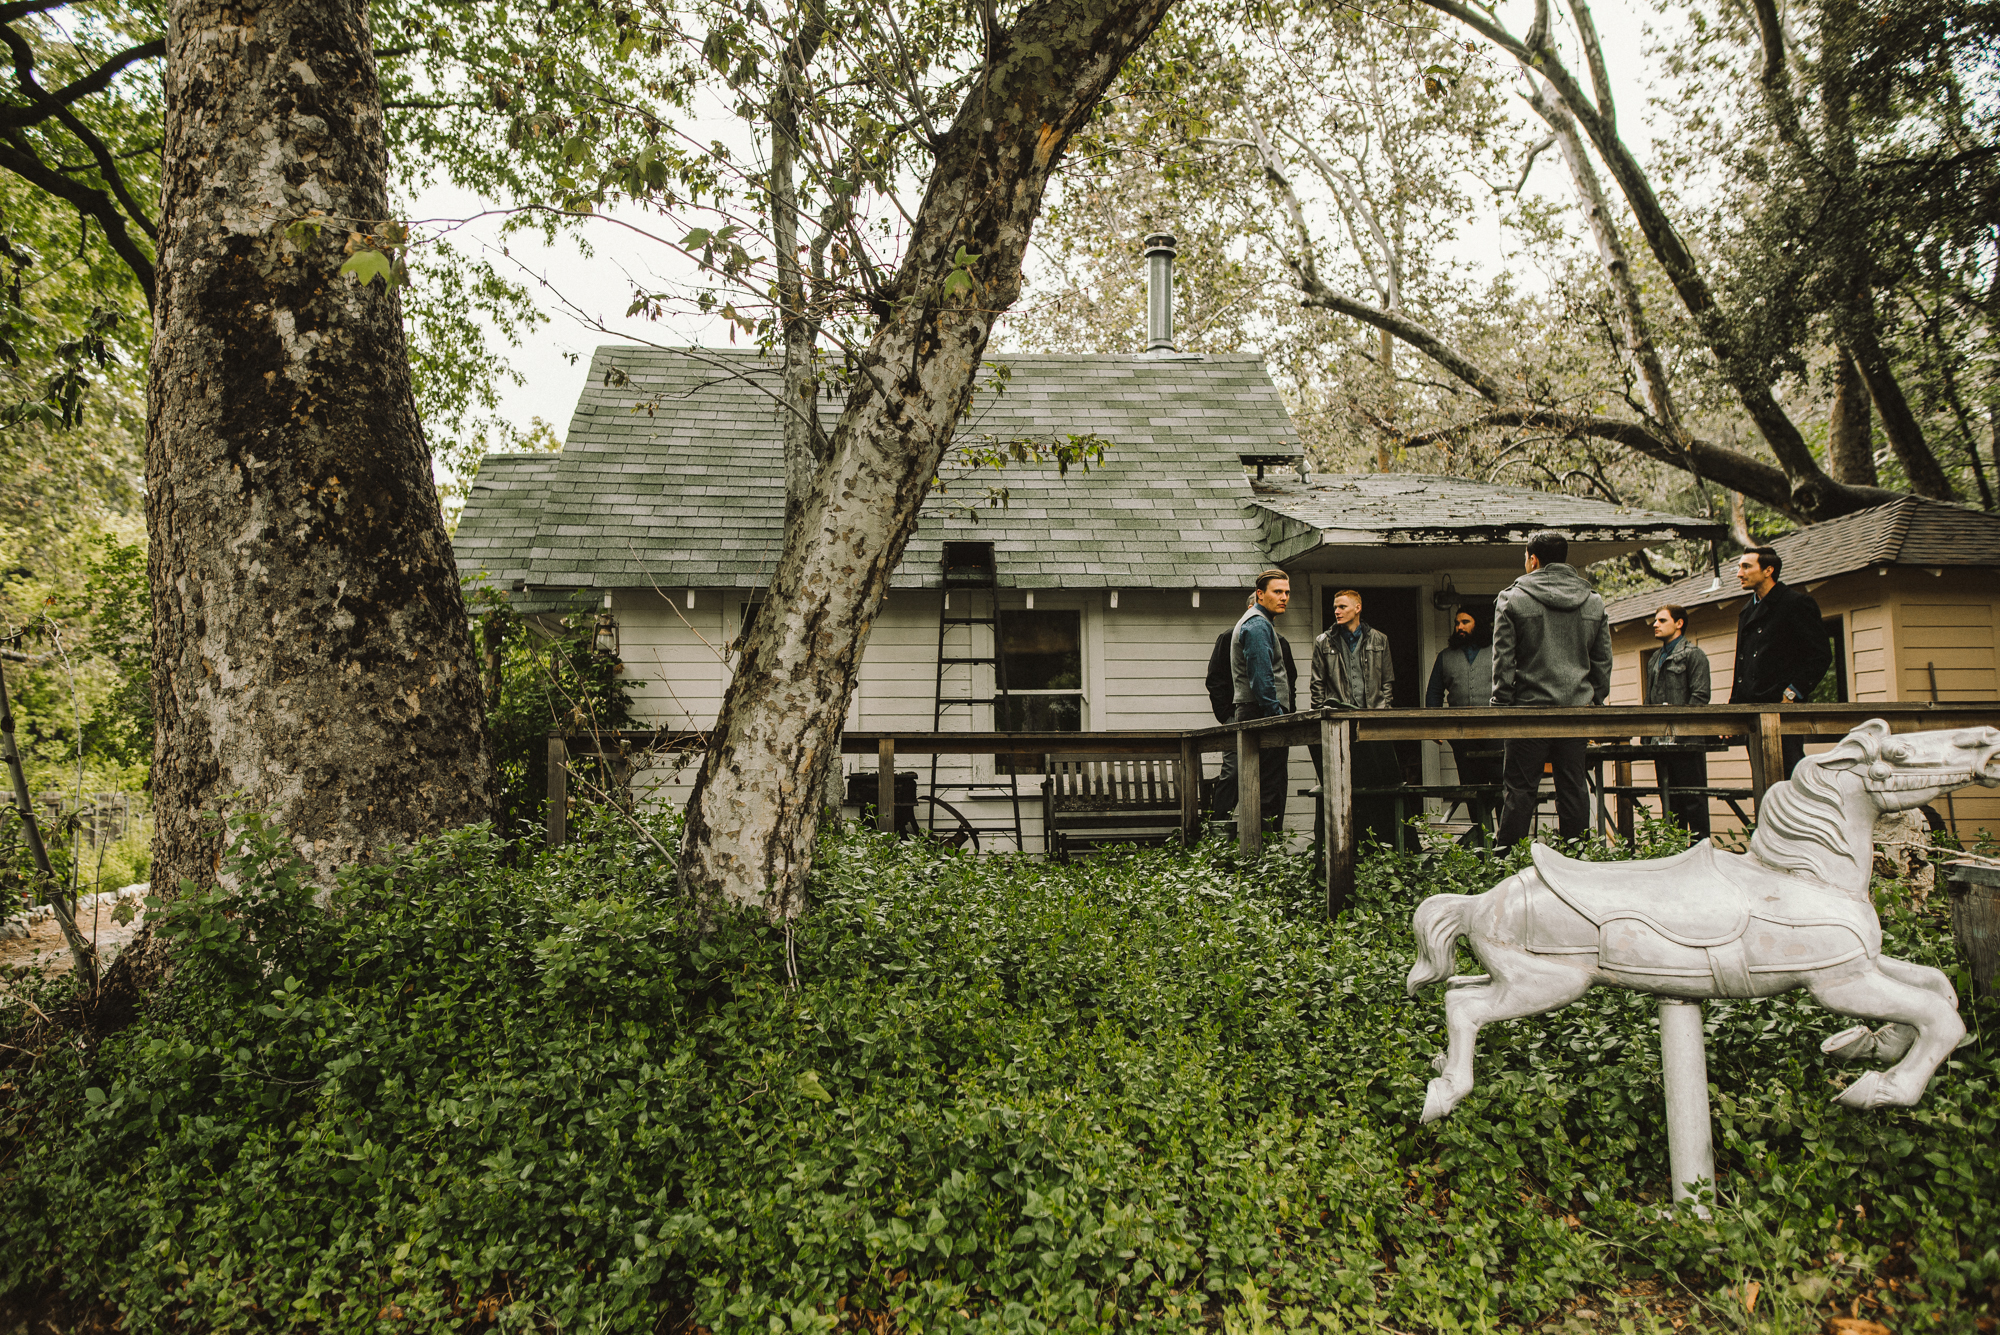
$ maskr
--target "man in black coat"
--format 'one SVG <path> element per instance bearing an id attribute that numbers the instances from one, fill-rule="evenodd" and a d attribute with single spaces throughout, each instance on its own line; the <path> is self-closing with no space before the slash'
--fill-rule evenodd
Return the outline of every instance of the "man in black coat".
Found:
<path id="1" fill-rule="evenodd" d="M 1817 603 L 1807 592 L 1777 581 L 1783 561 L 1771 547 L 1757 547 L 1743 553 L 1738 562 L 1738 582 L 1752 596 L 1739 615 L 1730 703 L 1776 703 L 1809 700 L 1832 662 L 1832 650 Z M 1805 752 L 1802 736 L 1783 737 L 1784 778 L 1789 778 Z"/>

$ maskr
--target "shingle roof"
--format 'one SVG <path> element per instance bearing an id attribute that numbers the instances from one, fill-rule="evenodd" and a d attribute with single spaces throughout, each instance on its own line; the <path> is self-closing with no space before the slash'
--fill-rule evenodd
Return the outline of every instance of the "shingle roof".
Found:
<path id="1" fill-rule="evenodd" d="M 1722 531 L 1718 525 L 1677 515 L 1618 506 L 1600 500 L 1435 475 L 1377 473 L 1317 477 L 1307 484 L 1270 480 L 1255 485 L 1258 506 L 1266 512 L 1265 543 L 1272 560 L 1281 564 L 1320 544 L 1345 542 L 1396 545 L 1520 544 L 1535 529 L 1555 529 L 1577 542 L 1649 543 Z"/>
<path id="2" fill-rule="evenodd" d="M 1531 528 L 1552 527 L 1627 545 L 1709 530 L 1702 522 L 1550 493 L 1410 473 L 1334 476 L 1294 485 L 1272 476 L 1253 485 L 1239 456 L 1294 456 L 1298 439 L 1280 395 L 1259 357 L 1010 356 L 990 358 L 959 442 L 1094 434 L 1111 443 L 1103 462 L 1087 471 L 1021 466 L 948 476 L 946 491 L 930 496 L 892 587 L 935 586 L 944 540 L 991 541 L 1001 584 L 1015 587 L 1240 588 L 1255 570 L 1317 546 L 1517 544 Z M 780 555 L 784 502 L 775 359 L 747 352 L 600 347 L 559 455 L 488 455 L 461 518 L 455 546 L 462 571 L 485 570 L 502 588 L 761 587 Z M 990 486 L 1007 489 L 1004 509 L 981 505 Z"/>
<path id="3" fill-rule="evenodd" d="M 1018 587 L 1237 587 L 1264 562 L 1239 453 L 1292 453 L 1296 436 L 1282 400 L 1256 356 L 1183 360 L 1063 356 L 991 358 L 1006 374 L 984 370 L 974 410 L 958 439 L 1099 435 L 1112 443 L 1103 463 L 1086 473 L 1020 466 L 974 472 L 931 498 L 892 585 L 901 587 L 936 584 L 943 539 L 992 541 L 1001 582 Z M 760 586 L 767 582 L 781 544 L 784 497 L 773 360 L 754 353 L 600 348 L 559 456 L 488 456 L 461 520 L 456 547 L 461 567 L 536 586 Z M 979 508 L 973 520 L 954 508 L 982 500 L 989 485 L 1008 489 L 1006 508 Z M 551 460 L 552 471 L 523 466 L 523 458 Z M 604 383 L 614 366 L 624 382 Z"/>
<path id="4" fill-rule="evenodd" d="M 1946 566 L 2000 566 L 2000 515 L 1913 496 L 1800 529 L 1770 544 L 1782 559 L 1782 577 L 1787 584 L 1804 584 L 1879 565 Z M 1613 623 L 1649 615 L 1665 602 L 1693 608 L 1743 596 L 1733 572 L 1723 572 L 1719 590 L 1709 591 L 1714 572 L 1702 572 L 1671 584 L 1621 597 L 1606 606 Z"/>

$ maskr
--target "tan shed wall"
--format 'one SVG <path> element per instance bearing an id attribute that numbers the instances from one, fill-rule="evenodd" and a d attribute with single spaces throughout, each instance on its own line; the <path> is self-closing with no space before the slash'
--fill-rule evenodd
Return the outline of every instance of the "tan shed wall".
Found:
<path id="1" fill-rule="evenodd" d="M 1931 699 L 1930 665 L 1936 666 L 1937 698 L 1944 701 L 2000 700 L 2000 572 L 1948 568 L 1936 576 L 1920 568 L 1891 567 L 1885 575 L 1869 569 L 1829 579 L 1809 589 L 1826 617 L 1841 616 L 1845 634 L 1848 700 L 1919 701 Z M 1715 701 L 1726 703 L 1732 678 L 1736 621 L 1744 599 L 1740 596 L 1724 604 L 1692 609 L 1686 633 L 1710 658 Z M 1613 703 L 1641 703 L 1639 655 L 1653 644 L 1648 625 L 1640 620 L 1614 628 Z M 1983 829 L 2000 833 L 2000 792 L 1972 787 L 1937 805 L 1964 838 L 1973 838 Z M 1741 748 L 1710 756 L 1709 771 L 1712 786 L 1749 786 L 1748 757 Z M 1717 831 L 1736 828 L 1735 819 L 1720 802 L 1712 804 Z M 1650 779 L 1641 765 L 1641 782 Z"/>

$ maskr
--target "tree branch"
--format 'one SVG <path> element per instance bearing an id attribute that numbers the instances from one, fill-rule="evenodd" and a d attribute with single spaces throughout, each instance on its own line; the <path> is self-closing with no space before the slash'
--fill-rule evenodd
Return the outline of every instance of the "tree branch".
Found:
<path id="1" fill-rule="evenodd" d="M 52 93 L 33 85 L 32 77 L 24 88 L 35 100 L 30 106 L 0 106 L 0 126 L 15 127 L 35 124 L 55 114 L 60 109 L 102 91 L 121 71 L 138 62 L 165 56 L 164 39 L 156 39 L 114 55 L 92 72 Z M 7 43 L 15 49 L 17 79 L 22 75 L 21 54 L 28 49 L 20 35 L 9 30 Z"/>
<path id="2" fill-rule="evenodd" d="M 151 309 L 155 299 L 154 264 L 127 230 L 125 215 L 106 192 L 75 182 L 48 167 L 12 133 L 0 133 L 0 169 L 8 170 L 51 195 L 65 201 L 99 223 L 111 247 L 139 281 Z"/>

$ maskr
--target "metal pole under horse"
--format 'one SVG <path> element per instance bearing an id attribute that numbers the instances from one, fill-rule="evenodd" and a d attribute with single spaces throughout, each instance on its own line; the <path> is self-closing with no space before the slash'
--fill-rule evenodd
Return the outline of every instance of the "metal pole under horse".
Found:
<path id="1" fill-rule="evenodd" d="M 1659 1022 L 1666 1101 L 1669 1156 L 1673 1198 L 1677 1203 L 1695 1195 L 1691 1183 L 1714 1181 L 1714 1162 L 1703 1031 L 1703 1013 L 1700 1003 L 1664 997 L 1659 999 Z M 1707 1209 L 1698 1207 L 1705 1218 Z"/>

